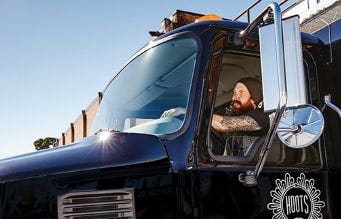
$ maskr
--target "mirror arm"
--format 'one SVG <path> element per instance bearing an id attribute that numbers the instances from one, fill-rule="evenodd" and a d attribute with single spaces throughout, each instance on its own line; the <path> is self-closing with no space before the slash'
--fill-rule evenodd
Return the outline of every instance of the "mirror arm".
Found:
<path id="1" fill-rule="evenodd" d="M 298 125 L 293 125 L 290 127 L 286 128 L 278 127 L 277 129 L 277 133 L 282 132 L 296 132 L 300 129 Z"/>
<path id="2" fill-rule="evenodd" d="M 262 20 L 263 22 L 263 18 L 265 14 L 269 13 L 269 7 L 267 7 L 264 11 L 249 24 L 244 30 L 240 31 L 239 36 L 240 37 L 242 38 L 243 37 L 247 36 Z"/>
<path id="3" fill-rule="evenodd" d="M 277 3 L 273 2 L 267 7 L 253 20 L 244 30 L 240 31 L 239 35 L 241 38 L 247 36 L 260 22 L 264 22 L 264 21 L 266 17 L 264 16 L 270 15 L 268 14 L 272 11 L 279 10 L 280 15 L 281 14 L 280 7 Z"/>
<path id="4" fill-rule="evenodd" d="M 286 85 L 285 66 L 284 56 L 283 37 L 283 33 L 281 19 L 281 12 L 280 7 L 277 3 L 273 2 L 266 9 L 244 30 L 239 35 L 244 36 L 252 30 L 263 16 L 263 15 L 272 11 L 273 15 L 275 31 L 276 49 L 276 54 L 278 58 L 278 63 L 277 67 L 278 75 L 279 97 L 280 97 L 275 115 L 273 121 L 269 130 L 266 136 L 264 143 L 261 148 L 260 157 L 254 171 L 248 171 L 239 175 L 239 181 L 248 186 L 253 186 L 257 184 L 257 179 L 263 167 L 267 157 L 269 150 L 274 139 L 276 134 L 279 123 L 286 108 L 287 100 L 287 90 Z"/>
<path id="5" fill-rule="evenodd" d="M 325 104 L 332 109 L 339 115 L 339 116 L 341 120 L 341 109 L 339 108 L 331 102 L 331 97 L 329 93 L 328 95 L 324 96 Z"/>

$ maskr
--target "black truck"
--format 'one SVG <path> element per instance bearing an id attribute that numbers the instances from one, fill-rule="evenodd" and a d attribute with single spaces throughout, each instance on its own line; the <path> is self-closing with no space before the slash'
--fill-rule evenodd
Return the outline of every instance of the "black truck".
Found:
<path id="1" fill-rule="evenodd" d="M 89 136 L 72 144 L 0 160 L 0 219 L 40 218 L 77 219 L 122 218 L 268 218 L 284 219 L 297 218 L 315 219 L 322 218 L 341 218 L 338 199 L 341 193 L 341 134 L 340 120 L 341 92 L 341 65 L 341 19 L 312 34 L 300 32 L 297 16 L 282 19 L 280 5 L 272 2 L 260 15 L 248 23 L 219 18 L 218 16 L 201 17 L 194 13 L 177 11 L 172 19 L 165 19 L 161 30 L 150 33 L 154 36 L 146 45 L 128 60 L 106 88 Z M 231 99 L 234 83 L 244 77 L 255 77 L 263 82 L 264 110 L 270 117 L 271 127 L 265 136 L 230 136 L 239 139 L 238 144 L 245 149 L 243 154 L 230 154 L 228 142 L 211 128 L 212 115 L 225 109 Z"/>

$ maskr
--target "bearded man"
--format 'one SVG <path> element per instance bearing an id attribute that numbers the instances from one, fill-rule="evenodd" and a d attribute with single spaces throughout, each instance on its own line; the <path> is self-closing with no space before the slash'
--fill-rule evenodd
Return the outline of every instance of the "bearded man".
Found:
<path id="1" fill-rule="evenodd" d="M 268 115 L 264 113 L 262 102 L 263 98 L 262 93 L 262 86 L 260 81 L 254 78 L 248 77 L 243 78 L 236 82 L 234 89 L 231 103 L 229 111 L 226 115 L 220 115 L 214 114 L 212 120 L 212 126 L 216 131 L 221 132 L 242 132 L 246 135 L 265 135 L 269 128 L 269 119 Z"/>
<path id="2" fill-rule="evenodd" d="M 262 141 L 260 137 L 266 134 L 270 126 L 269 117 L 263 110 L 263 104 L 262 85 L 260 81 L 254 78 L 246 77 L 237 81 L 234 86 L 231 102 L 221 115 L 213 114 L 211 126 L 215 130 L 211 130 L 211 136 L 210 150 L 214 155 L 231 156 L 237 157 L 237 160 L 243 157 L 247 157 L 251 153 L 252 145 L 259 140 Z M 254 198 L 254 194 L 251 194 L 250 199 Z M 222 181 L 214 178 L 213 178 L 212 180 Z"/>

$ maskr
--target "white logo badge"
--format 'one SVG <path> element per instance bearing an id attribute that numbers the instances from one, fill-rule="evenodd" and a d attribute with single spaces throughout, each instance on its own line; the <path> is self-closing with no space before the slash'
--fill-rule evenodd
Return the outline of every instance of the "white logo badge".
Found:
<path id="1" fill-rule="evenodd" d="M 321 209 L 325 206 L 325 202 L 320 200 L 320 190 L 314 187 L 315 179 L 306 179 L 305 175 L 302 172 L 296 180 L 288 173 L 285 174 L 285 179 L 276 179 L 276 188 L 270 192 L 272 198 L 272 202 L 267 205 L 268 209 L 273 211 L 273 219 L 293 219 L 297 218 L 302 219 L 322 219 Z"/>

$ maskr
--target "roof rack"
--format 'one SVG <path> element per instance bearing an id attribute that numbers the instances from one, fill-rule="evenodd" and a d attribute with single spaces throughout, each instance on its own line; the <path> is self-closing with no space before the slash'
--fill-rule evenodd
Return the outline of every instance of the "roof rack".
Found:
<path id="1" fill-rule="evenodd" d="M 172 14 L 171 18 L 164 18 L 161 22 L 161 26 L 160 30 L 156 31 L 149 31 L 149 34 L 152 36 L 159 36 L 165 33 L 184 25 L 192 23 L 198 18 L 204 15 L 202 14 L 197 13 L 181 10 L 177 10 Z"/>

